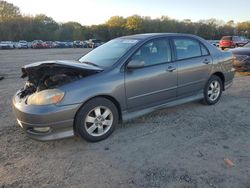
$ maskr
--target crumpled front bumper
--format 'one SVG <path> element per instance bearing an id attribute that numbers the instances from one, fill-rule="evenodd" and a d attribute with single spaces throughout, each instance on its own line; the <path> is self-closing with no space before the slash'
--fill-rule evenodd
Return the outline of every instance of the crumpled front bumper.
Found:
<path id="1" fill-rule="evenodd" d="M 43 105 L 39 106 L 31 105 L 27 105 L 24 101 L 20 100 L 16 94 L 13 98 L 13 110 L 17 119 L 17 121 L 20 126 L 25 131 L 28 136 L 36 140 L 43 141 L 47 141 L 70 137 L 74 136 L 74 132 L 73 128 L 75 115 L 81 104 L 76 104 L 63 106 L 55 105 Z M 36 131 L 37 127 L 38 128 L 48 129 L 48 131 Z"/>

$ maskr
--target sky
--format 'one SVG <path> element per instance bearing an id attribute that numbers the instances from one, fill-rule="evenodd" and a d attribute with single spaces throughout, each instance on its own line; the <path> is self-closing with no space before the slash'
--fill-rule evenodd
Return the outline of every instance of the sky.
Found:
<path id="1" fill-rule="evenodd" d="M 112 16 L 118 15 L 120 16 L 127 17 L 136 14 L 143 16 L 149 16 L 153 18 L 161 17 L 163 15 L 179 20 L 190 19 L 193 21 L 198 21 L 202 19 L 207 19 L 214 18 L 226 21 L 233 20 L 237 22 L 250 20 L 250 0 L 237 0 L 239 1 L 231 0 L 6 0 L 9 2 L 14 4 L 20 8 L 22 13 L 27 15 L 45 14 L 58 22 L 76 21 L 84 25 L 91 25 L 104 23 Z"/>

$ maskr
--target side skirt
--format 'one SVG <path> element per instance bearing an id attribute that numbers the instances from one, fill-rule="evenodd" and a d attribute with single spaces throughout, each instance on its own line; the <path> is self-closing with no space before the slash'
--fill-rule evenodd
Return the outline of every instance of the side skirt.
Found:
<path id="1" fill-rule="evenodd" d="M 203 93 L 199 93 L 199 94 L 183 98 L 179 99 L 177 99 L 173 101 L 159 105 L 151 107 L 141 110 L 129 112 L 127 111 L 123 111 L 122 114 L 122 118 L 123 122 L 126 122 L 133 119 L 144 115 L 164 108 L 171 107 L 183 104 L 190 102 L 200 100 L 204 98 Z"/>

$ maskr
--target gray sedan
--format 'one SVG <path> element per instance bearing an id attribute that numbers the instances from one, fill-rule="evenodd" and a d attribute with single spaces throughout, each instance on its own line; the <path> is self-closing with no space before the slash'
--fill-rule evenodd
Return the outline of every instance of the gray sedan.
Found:
<path id="1" fill-rule="evenodd" d="M 112 40 L 95 49 L 76 61 L 50 61 L 33 63 L 22 68 L 22 77 L 27 79 L 26 85 L 13 96 L 13 107 L 18 123 L 30 138 L 45 141 L 79 135 L 90 142 L 99 141 L 108 137 L 114 130 L 117 124 L 159 109 L 201 99 L 205 104 L 212 105 L 218 102 L 223 91 L 231 85 L 234 77 L 233 59 L 231 52 L 222 52 L 203 39 L 194 35 L 161 33 L 162 34 L 142 34 L 123 37 Z"/>

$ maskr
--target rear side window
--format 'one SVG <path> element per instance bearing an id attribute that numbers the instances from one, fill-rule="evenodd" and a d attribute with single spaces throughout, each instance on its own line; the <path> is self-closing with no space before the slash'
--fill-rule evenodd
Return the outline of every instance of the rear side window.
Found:
<path id="1" fill-rule="evenodd" d="M 168 39 L 155 39 L 143 45 L 132 57 L 133 60 L 137 60 L 144 61 L 145 65 L 145 66 L 158 65 L 156 64 L 166 63 L 171 61 L 171 50 L 170 45 Z"/>
<path id="2" fill-rule="evenodd" d="M 232 40 L 232 37 L 230 36 L 224 36 L 224 38 L 223 36 L 221 40 L 230 41 Z"/>
<path id="3" fill-rule="evenodd" d="M 176 51 L 177 60 L 185 59 L 194 57 L 198 57 L 206 54 L 207 56 L 208 52 L 207 49 L 203 49 L 202 51 L 200 43 L 198 41 L 188 38 L 176 38 L 178 39 L 174 39 L 174 44 Z M 203 48 L 205 48 L 204 45 Z"/>

